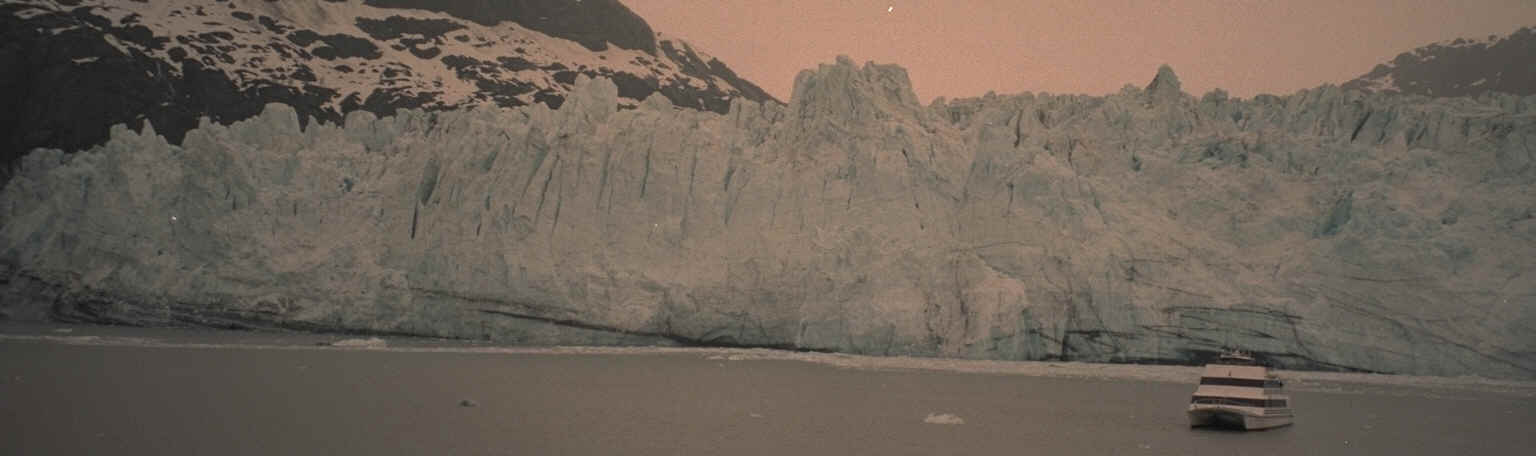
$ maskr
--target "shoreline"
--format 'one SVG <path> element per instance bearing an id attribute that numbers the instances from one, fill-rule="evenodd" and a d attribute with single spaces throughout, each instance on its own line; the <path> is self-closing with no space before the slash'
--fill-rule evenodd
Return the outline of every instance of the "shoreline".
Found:
<path id="1" fill-rule="evenodd" d="M 791 361 L 864 371 L 916 371 L 925 372 L 1191 384 L 1198 381 L 1202 366 L 1045 361 L 985 360 L 810 352 L 761 348 L 634 346 L 510 346 L 458 340 L 409 337 L 387 338 L 336 334 L 176 328 L 151 328 L 7 322 L 0 324 L 0 343 L 13 342 L 105 347 L 196 349 L 372 351 L 402 353 L 443 353 L 501 355 L 585 355 L 634 356 L 694 355 L 717 361 Z M 1294 391 L 1345 393 L 1424 394 L 1431 396 L 1453 396 L 1457 393 L 1487 393 L 1536 399 L 1536 381 L 1486 378 L 1474 376 L 1449 377 L 1388 374 L 1279 370 L 1274 370 Z M 184 335 L 240 335 L 255 341 L 208 342 L 171 340 L 150 334 L 140 335 L 75 334 L 81 330 L 97 329 L 113 333 L 180 332 Z"/>

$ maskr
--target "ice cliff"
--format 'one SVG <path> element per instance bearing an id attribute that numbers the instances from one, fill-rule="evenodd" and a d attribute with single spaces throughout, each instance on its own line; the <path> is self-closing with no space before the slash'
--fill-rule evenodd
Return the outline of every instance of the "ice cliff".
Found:
<path id="1" fill-rule="evenodd" d="M 761 346 L 885 355 L 1192 363 L 1227 345 L 1251 349 L 1271 363 L 1293 368 L 1536 378 L 1536 97 L 1432 98 L 1355 92 L 1326 86 L 1281 97 L 1230 98 L 1218 90 L 1197 98 L 1183 93 L 1171 68 L 1161 69 L 1153 83 L 1106 96 L 1023 94 L 918 104 L 903 68 L 841 60 L 800 74 L 789 106 L 736 100 L 727 115 L 678 109 L 658 94 L 632 110 L 616 111 L 618 89 L 606 79 L 580 80 L 558 111 L 541 105 L 429 113 L 407 110 L 388 118 L 355 111 L 340 125 L 301 123 L 293 108 L 270 104 L 260 116 L 225 127 L 207 121 L 175 146 L 153 132 L 116 127 L 105 145 L 73 154 L 44 149 L 28 154 L 0 197 L 0 316 L 13 319 L 312 330 L 490 339 L 517 344 L 663 344 Z"/>

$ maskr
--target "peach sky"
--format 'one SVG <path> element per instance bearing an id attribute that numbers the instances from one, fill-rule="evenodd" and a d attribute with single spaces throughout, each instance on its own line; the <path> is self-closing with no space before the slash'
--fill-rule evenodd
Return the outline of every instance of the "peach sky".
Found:
<path id="1" fill-rule="evenodd" d="M 845 54 L 860 62 L 897 63 L 909 70 L 919 99 L 926 103 L 936 97 L 980 96 L 990 90 L 1000 93 L 1035 92 L 1102 94 L 1114 92 L 1127 83 L 1144 86 L 1163 62 L 1173 66 L 1186 92 L 1198 95 L 1218 86 L 1241 98 L 1261 93 L 1285 94 L 1327 83 L 1343 83 L 1402 52 L 1440 40 L 1510 33 L 1524 25 L 1536 25 L 1536 0 L 1101 0 L 621 0 L 659 32 L 682 38 L 721 59 L 742 76 L 787 102 L 796 72 Z"/>

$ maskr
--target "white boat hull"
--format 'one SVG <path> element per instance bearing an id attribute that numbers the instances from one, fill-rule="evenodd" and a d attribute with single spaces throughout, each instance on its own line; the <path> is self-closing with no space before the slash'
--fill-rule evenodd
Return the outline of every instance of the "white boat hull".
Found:
<path id="1" fill-rule="evenodd" d="M 1265 414 L 1263 410 L 1233 407 L 1200 407 L 1187 410 L 1191 427 L 1223 427 L 1250 430 L 1259 430 L 1291 425 L 1294 417 L 1290 413 L 1280 414 Z"/>

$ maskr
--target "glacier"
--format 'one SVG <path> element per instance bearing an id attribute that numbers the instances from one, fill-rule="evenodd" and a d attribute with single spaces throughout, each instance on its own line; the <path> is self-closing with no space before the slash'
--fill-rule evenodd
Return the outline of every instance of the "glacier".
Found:
<path id="1" fill-rule="evenodd" d="M 1100 96 L 1025 93 L 919 103 L 904 68 L 841 58 L 798 75 L 789 105 L 733 100 L 727 115 L 678 108 L 660 94 L 622 111 L 613 81 L 581 77 L 562 106 L 483 107 L 439 112 L 403 110 L 388 118 L 352 111 L 340 125 L 303 121 L 291 107 L 269 104 L 259 116 L 226 126 L 206 120 L 173 145 L 152 128 L 114 127 L 106 144 L 79 152 L 40 149 L 24 156 L 0 198 L 0 318 L 137 325 L 262 328 L 475 339 L 526 345 L 708 345 L 957 358 L 1195 364 L 1224 347 L 1244 347 L 1279 368 L 1536 379 L 1536 97 L 1498 94 L 1456 98 L 1364 93 L 1328 85 L 1283 96 L 1230 97 L 1218 90 L 1197 97 L 1183 92 L 1172 68 L 1161 68 L 1151 84 Z"/>

